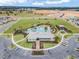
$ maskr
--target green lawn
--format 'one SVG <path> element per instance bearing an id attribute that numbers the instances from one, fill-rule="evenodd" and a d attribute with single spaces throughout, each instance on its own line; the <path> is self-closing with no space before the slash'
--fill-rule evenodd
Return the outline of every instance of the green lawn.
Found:
<path id="1" fill-rule="evenodd" d="M 44 44 L 43 42 L 44 48 L 50 48 L 56 46 L 58 44 L 48 42 L 44 42 Z"/>
<path id="2" fill-rule="evenodd" d="M 20 40 L 24 39 L 24 35 L 20 34 L 16 34 L 18 35 L 13 36 L 15 42 Z"/>
<path id="3" fill-rule="evenodd" d="M 12 37 L 14 37 L 14 40 L 19 45 L 26 48 L 32 48 L 32 43 L 26 42 L 26 40 L 23 40 L 23 39 L 26 39 L 24 38 L 24 35 L 21 34 L 18 34 Z M 21 42 L 20 40 L 22 40 Z M 19 40 L 20 42 L 18 42 Z M 18 43 L 17 42 L 18 42 Z"/>
<path id="4" fill-rule="evenodd" d="M 59 20 L 58 18 L 58 20 L 54 20 L 50 18 L 48 19 L 50 20 L 46 20 L 42 19 L 40 21 L 37 17 L 36 19 L 31 18 L 31 19 L 24 18 L 22 19 L 17 23 L 15 24 L 10 28 L 6 31 L 4 32 L 6 33 L 10 33 L 14 32 L 15 29 L 20 28 L 24 29 L 30 27 L 35 24 L 43 23 L 47 23 L 48 22 L 54 26 L 57 25 L 61 25 L 61 24 L 65 26 L 66 28 L 70 30 L 74 33 L 79 33 L 79 28 L 77 28 L 74 26 L 70 24 L 63 20 Z"/>
<path id="5" fill-rule="evenodd" d="M 76 59 L 75 56 L 71 55 L 69 55 L 67 59 Z"/>
<path id="6" fill-rule="evenodd" d="M 68 38 L 74 35 L 72 34 L 68 34 L 64 36 L 64 38 Z"/>
<path id="7" fill-rule="evenodd" d="M 18 43 L 17 44 L 25 48 L 32 48 L 32 43 L 28 42 L 27 42 L 24 40 Z"/>
<path id="8" fill-rule="evenodd" d="M 78 41 L 79 43 L 79 39 L 78 37 Z"/>

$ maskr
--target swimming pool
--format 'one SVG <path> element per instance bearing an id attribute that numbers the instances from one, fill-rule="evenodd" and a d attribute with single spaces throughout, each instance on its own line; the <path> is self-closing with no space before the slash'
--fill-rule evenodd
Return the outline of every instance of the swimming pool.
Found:
<path id="1" fill-rule="evenodd" d="M 36 27 L 30 28 L 26 31 L 29 33 L 30 32 L 51 32 L 51 28 L 48 26 L 38 26 Z"/>

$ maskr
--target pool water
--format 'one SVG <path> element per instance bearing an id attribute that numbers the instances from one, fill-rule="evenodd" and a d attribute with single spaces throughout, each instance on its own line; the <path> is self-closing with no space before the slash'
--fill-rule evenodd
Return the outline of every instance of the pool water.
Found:
<path id="1" fill-rule="evenodd" d="M 31 28 L 26 31 L 29 32 L 50 32 L 51 28 L 50 30 L 50 27 L 46 26 L 48 27 L 42 26 L 36 26 L 38 27 Z"/>

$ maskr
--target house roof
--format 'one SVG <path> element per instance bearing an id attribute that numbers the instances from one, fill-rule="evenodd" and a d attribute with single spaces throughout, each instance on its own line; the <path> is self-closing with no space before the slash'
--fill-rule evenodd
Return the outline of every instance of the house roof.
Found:
<path id="1" fill-rule="evenodd" d="M 54 41 L 53 37 L 54 39 L 54 35 L 52 33 L 48 32 L 32 32 L 28 34 L 28 40 L 30 41 L 34 41 L 38 38 L 42 41 Z"/>

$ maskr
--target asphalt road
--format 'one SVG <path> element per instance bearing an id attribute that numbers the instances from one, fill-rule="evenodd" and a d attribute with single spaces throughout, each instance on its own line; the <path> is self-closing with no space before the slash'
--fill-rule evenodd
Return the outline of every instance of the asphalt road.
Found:
<path id="1" fill-rule="evenodd" d="M 32 51 L 28 51 L 27 49 L 27 51 L 19 48 L 18 47 L 15 49 L 8 49 L 7 46 L 9 46 L 11 43 L 10 39 L 9 41 L 8 38 L 0 36 L 0 59 L 2 58 L 9 59 L 68 59 L 66 58 L 70 55 L 74 55 L 76 59 L 79 59 L 79 52 L 75 50 L 75 48 L 79 48 L 79 42 L 75 41 L 77 40 L 78 37 L 79 39 L 79 35 L 75 35 L 69 38 L 65 39 L 64 39 L 61 45 L 53 49 L 47 50 L 44 51 L 44 55 L 36 56 L 31 55 Z M 63 45 L 64 42 L 66 45 Z M 5 50 L 6 49 L 8 50 Z"/>
<path id="2" fill-rule="evenodd" d="M 0 26 L 0 33 L 3 33 L 4 32 L 11 27 L 13 26 L 11 25 L 13 25 L 19 21 L 21 19 L 16 19 L 18 20 L 14 21 L 4 24 Z"/>

